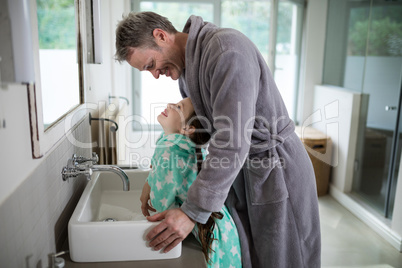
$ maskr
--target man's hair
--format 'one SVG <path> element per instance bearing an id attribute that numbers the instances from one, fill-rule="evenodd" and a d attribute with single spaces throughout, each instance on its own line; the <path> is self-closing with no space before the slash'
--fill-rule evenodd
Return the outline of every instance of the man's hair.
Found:
<path id="1" fill-rule="evenodd" d="M 118 23 L 116 31 L 116 50 L 115 59 L 119 61 L 119 62 L 126 61 L 131 54 L 132 48 L 139 48 L 137 47 L 158 49 L 158 46 L 155 41 L 153 34 L 154 29 L 161 29 L 171 34 L 177 33 L 177 31 L 170 21 L 166 18 L 153 12 L 130 12 L 127 16 L 123 16 L 123 19 Z"/>

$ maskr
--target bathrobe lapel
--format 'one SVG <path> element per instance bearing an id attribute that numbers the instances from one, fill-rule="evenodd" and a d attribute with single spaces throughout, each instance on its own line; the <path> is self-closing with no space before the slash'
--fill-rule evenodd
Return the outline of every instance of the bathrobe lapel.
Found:
<path id="1" fill-rule="evenodd" d="M 186 46 L 185 65 L 185 69 L 179 80 L 180 91 L 183 97 L 190 97 L 192 101 L 196 114 L 199 116 L 208 118 L 211 123 L 212 121 L 212 111 L 204 93 L 207 89 L 201 88 L 199 79 L 200 77 L 200 69 L 201 55 L 203 47 L 202 45 L 205 35 L 210 28 L 216 27 L 215 25 L 206 23 L 200 18 L 195 16 L 191 16 L 184 27 L 183 32 L 189 34 Z M 199 30 L 189 32 L 190 28 L 200 29 Z M 209 127 L 204 124 L 205 129 Z M 204 120 L 200 120 L 205 124 Z"/>

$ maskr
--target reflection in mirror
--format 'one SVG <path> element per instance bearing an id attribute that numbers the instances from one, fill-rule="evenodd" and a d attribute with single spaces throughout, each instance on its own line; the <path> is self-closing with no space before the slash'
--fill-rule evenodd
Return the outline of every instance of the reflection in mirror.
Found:
<path id="1" fill-rule="evenodd" d="M 46 129 L 69 111 L 81 103 L 80 93 L 79 68 L 77 57 L 76 25 L 74 0 L 37 0 L 37 10 L 39 41 L 40 80 L 41 86 L 43 110 L 43 120 L 44 128 Z"/>

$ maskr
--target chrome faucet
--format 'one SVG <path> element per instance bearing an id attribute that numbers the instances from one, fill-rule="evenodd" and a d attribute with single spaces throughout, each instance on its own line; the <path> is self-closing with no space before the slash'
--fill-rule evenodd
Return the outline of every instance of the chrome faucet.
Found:
<path id="1" fill-rule="evenodd" d="M 67 166 L 63 167 L 62 172 L 61 171 L 63 182 L 70 178 L 74 178 L 80 175 L 85 175 L 88 181 L 89 179 L 90 181 L 93 171 L 107 171 L 112 172 L 118 175 L 121 179 L 123 183 L 123 191 L 129 191 L 130 187 L 130 183 L 128 178 L 126 174 L 122 169 L 117 166 L 111 165 L 95 165 L 98 161 L 98 157 L 96 153 L 92 152 L 92 158 L 85 158 L 81 156 L 73 155 L 71 159 L 68 160 Z"/>

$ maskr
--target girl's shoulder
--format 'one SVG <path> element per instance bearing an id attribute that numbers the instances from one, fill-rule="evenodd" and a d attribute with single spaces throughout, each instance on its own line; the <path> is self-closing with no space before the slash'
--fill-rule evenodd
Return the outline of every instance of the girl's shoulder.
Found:
<path id="1" fill-rule="evenodd" d="M 194 142 L 191 141 L 191 139 L 184 135 L 175 133 L 173 134 L 163 134 L 158 140 L 156 144 L 159 148 L 163 147 L 164 148 L 168 148 L 174 150 L 183 150 L 187 151 L 192 152 L 194 151 L 196 146 Z"/>

